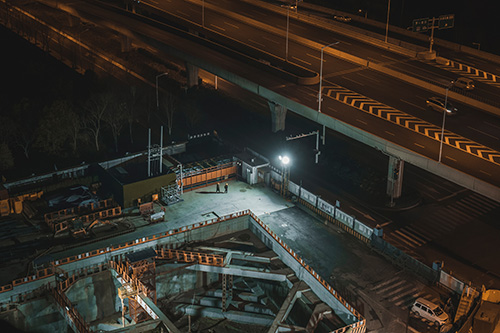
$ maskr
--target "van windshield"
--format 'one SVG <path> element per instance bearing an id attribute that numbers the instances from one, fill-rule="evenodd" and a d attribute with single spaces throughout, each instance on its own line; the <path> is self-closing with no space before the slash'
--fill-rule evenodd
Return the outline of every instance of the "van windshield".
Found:
<path id="1" fill-rule="evenodd" d="M 439 316 L 444 313 L 443 312 L 443 311 L 439 306 L 437 307 L 433 310 L 436 315 Z"/>

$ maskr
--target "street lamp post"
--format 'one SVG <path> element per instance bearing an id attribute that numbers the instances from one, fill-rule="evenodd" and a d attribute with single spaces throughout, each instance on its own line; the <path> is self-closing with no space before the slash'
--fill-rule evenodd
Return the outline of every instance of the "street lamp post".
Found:
<path id="1" fill-rule="evenodd" d="M 168 75 L 168 72 L 167 72 L 160 74 L 156 76 L 156 81 L 155 79 L 156 85 L 156 97 L 157 111 L 159 108 L 159 100 L 158 85 L 158 81 L 159 77 L 166 75 Z"/>
<path id="2" fill-rule="evenodd" d="M 288 4 L 287 9 L 287 21 L 286 38 L 286 51 L 285 60 L 288 61 L 288 49 L 289 31 L 289 11 L 290 7 Z"/>
<path id="3" fill-rule="evenodd" d="M 441 163 L 442 153 L 443 142 L 444 136 L 444 129 L 446 116 L 447 110 L 447 104 L 448 92 L 450 88 L 454 83 L 454 81 L 452 81 L 447 85 L 446 90 L 445 97 L 445 101 L 443 113 L 443 117 L 440 142 L 440 147 L 439 154 L 438 163 Z"/>
<path id="4" fill-rule="evenodd" d="M 391 0 L 388 0 L 387 18 L 386 22 L 386 26 L 385 43 L 389 42 L 388 41 L 388 32 L 389 22 L 390 10 L 390 6 Z"/>
<path id="5" fill-rule="evenodd" d="M 338 41 L 336 42 L 334 42 L 321 48 L 321 54 L 320 73 L 319 87 L 318 100 L 318 112 L 321 113 L 322 92 L 322 81 L 323 63 L 323 57 L 324 49 L 333 45 L 335 45 L 339 43 Z"/>
<path id="6" fill-rule="evenodd" d="M 288 189 L 289 173 L 289 168 L 288 166 L 290 162 L 290 158 L 287 156 L 279 156 L 282 166 L 282 179 L 281 183 L 280 192 L 281 196 L 286 197 Z"/>

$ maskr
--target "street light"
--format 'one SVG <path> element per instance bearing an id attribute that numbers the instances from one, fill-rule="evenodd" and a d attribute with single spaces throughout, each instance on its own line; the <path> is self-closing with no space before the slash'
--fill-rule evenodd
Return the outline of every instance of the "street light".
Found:
<path id="1" fill-rule="evenodd" d="M 157 111 L 159 108 L 159 102 L 158 85 L 158 81 L 159 77 L 166 75 L 168 75 L 168 72 L 167 72 L 160 74 L 156 76 L 156 97 L 157 107 Z"/>
<path id="2" fill-rule="evenodd" d="M 322 81 L 323 63 L 323 53 L 325 48 L 338 44 L 340 42 L 336 41 L 338 42 L 334 42 L 321 48 L 321 54 L 320 73 L 319 91 L 318 96 L 318 112 L 321 113 L 322 92 Z"/>
<path id="3" fill-rule="evenodd" d="M 438 163 L 441 163 L 442 153 L 443 142 L 444 134 L 444 129 L 446 116 L 447 110 L 447 104 L 448 92 L 451 87 L 454 83 L 454 81 L 451 81 L 447 86 L 446 88 L 445 99 L 443 114 L 443 119 L 442 124 L 441 135 L 439 156 Z"/>
<path id="4" fill-rule="evenodd" d="M 385 44 L 386 42 L 387 44 L 388 38 L 388 32 L 389 22 L 390 10 L 390 6 L 391 0 L 388 0 L 387 18 L 386 25 Z"/>
<path id="5" fill-rule="evenodd" d="M 286 156 L 284 156 L 279 155 L 279 160 L 281 161 L 282 167 L 282 177 L 280 189 L 280 193 L 282 197 L 286 197 L 287 191 L 288 191 L 289 173 L 289 169 L 288 165 L 289 165 L 291 161 L 289 157 L 285 155 Z"/>
<path id="6" fill-rule="evenodd" d="M 289 31 L 289 13 L 290 5 L 287 5 L 287 21 L 286 38 L 286 51 L 285 60 L 288 61 L 288 49 Z"/>

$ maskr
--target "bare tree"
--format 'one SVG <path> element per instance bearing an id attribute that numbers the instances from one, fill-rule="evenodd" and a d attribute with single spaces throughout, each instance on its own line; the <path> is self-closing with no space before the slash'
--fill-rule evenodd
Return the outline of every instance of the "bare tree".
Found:
<path id="1" fill-rule="evenodd" d="M 136 106 L 137 106 L 139 97 L 136 86 L 131 86 L 130 89 L 130 94 L 128 95 L 127 104 L 125 110 L 124 110 L 126 118 L 128 123 L 129 131 L 130 143 L 133 144 L 133 132 L 132 134 L 133 124 L 137 121 Z"/>
<path id="2" fill-rule="evenodd" d="M 173 120 L 174 112 L 175 112 L 177 108 L 178 98 L 172 94 L 171 93 L 167 93 L 165 97 L 162 100 L 160 107 L 160 113 L 162 118 L 166 117 L 166 120 L 168 128 L 168 133 L 170 137 L 171 135 L 173 124 Z"/>
<path id="3" fill-rule="evenodd" d="M 99 142 L 102 126 L 103 119 L 109 107 L 112 102 L 112 95 L 109 93 L 98 93 L 92 95 L 87 101 L 84 107 L 86 112 L 84 115 L 84 120 L 86 127 L 92 135 L 97 152 L 100 150 Z"/>
<path id="4" fill-rule="evenodd" d="M 62 100 L 57 100 L 49 106 L 45 107 L 36 131 L 35 146 L 39 147 L 42 151 L 55 155 L 61 153 L 64 149 L 70 136 L 69 136 L 67 115 L 72 107 L 68 101 Z"/>
<path id="5" fill-rule="evenodd" d="M 121 131 L 127 120 L 126 110 L 127 106 L 126 102 L 121 102 L 116 100 L 104 115 L 103 119 L 107 124 L 111 130 L 115 146 L 115 151 L 118 152 L 118 138 Z"/>
<path id="6" fill-rule="evenodd" d="M 11 152 L 8 146 L 5 142 L 0 142 L 0 171 L 5 171 L 12 168 L 14 165 L 14 160 Z"/>

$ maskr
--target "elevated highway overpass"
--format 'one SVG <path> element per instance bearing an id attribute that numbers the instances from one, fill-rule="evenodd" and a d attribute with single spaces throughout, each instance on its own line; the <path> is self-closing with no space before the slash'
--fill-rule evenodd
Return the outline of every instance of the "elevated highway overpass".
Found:
<path id="1" fill-rule="evenodd" d="M 317 89 L 313 86 L 300 86 L 298 81 L 292 79 L 289 73 L 283 73 L 280 69 L 263 62 L 228 56 L 226 51 L 216 50 L 201 40 L 194 34 L 186 33 L 182 36 L 165 31 L 164 27 L 154 26 L 143 18 L 128 14 L 111 11 L 101 7 L 96 7 L 89 4 L 72 3 L 70 12 L 99 24 L 103 24 L 124 35 L 147 44 L 161 51 L 183 60 L 195 67 L 201 68 L 232 83 L 240 86 L 270 101 L 272 109 L 279 119 L 277 129 L 284 125 L 283 115 L 287 110 L 291 110 L 310 120 L 355 139 L 396 158 L 403 160 L 434 173 L 496 200 L 500 200 L 498 172 L 498 162 L 494 154 L 482 155 L 482 147 L 474 148 L 471 144 L 464 149 L 453 145 L 452 140 L 445 140 L 451 159 L 459 162 L 453 165 L 446 165 L 435 161 L 440 144 L 435 134 L 418 136 L 419 144 L 424 143 L 425 149 L 421 149 L 408 137 L 409 129 L 402 125 L 405 116 L 393 116 L 393 120 L 389 122 L 381 117 L 374 117 L 372 112 L 353 112 L 352 104 L 333 98 L 335 88 L 326 81 L 322 114 L 317 112 Z M 396 136 L 398 140 L 394 144 L 392 136 Z M 358 110 L 363 109 L 359 103 Z"/>

